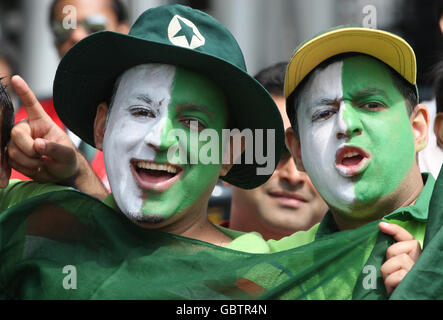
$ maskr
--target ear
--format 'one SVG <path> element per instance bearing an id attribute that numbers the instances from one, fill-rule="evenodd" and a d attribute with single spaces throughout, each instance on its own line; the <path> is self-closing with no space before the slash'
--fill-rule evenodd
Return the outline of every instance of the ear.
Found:
<path id="1" fill-rule="evenodd" d="M 98 105 L 97 110 L 96 116 L 94 122 L 94 137 L 95 147 L 99 150 L 103 151 L 103 144 L 104 136 L 106 128 L 106 122 L 108 111 L 108 107 L 107 103 L 103 102 Z"/>
<path id="2" fill-rule="evenodd" d="M 443 13 L 440 17 L 439 22 L 439 27 L 442 34 L 443 34 Z"/>
<path id="3" fill-rule="evenodd" d="M 229 151 L 229 154 L 223 154 L 222 160 L 222 164 L 219 175 L 221 176 L 225 176 L 227 174 L 234 164 L 235 159 L 238 159 L 244 151 L 245 149 L 245 136 L 243 136 L 239 134 L 233 134 L 235 135 L 229 136 L 229 143 L 228 148 L 222 148 L 224 149 L 222 150 Z M 240 146 L 236 146 L 236 141 L 238 141 L 239 140 L 234 138 L 238 135 L 240 135 Z"/>
<path id="4" fill-rule="evenodd" d="M 410 121 L 414 135 L 415 151 L 418 152 L 422 150 L 426 147 L 428 139 L 429 115 L 428 111 L 425 105 L 421 104 L 418 104 L 413 111 L 410 117 Z"/>
<path id="5" fill-rule="evenodd" d="M 435 118 L 434 125 L 434 132 L 436 136 L 438 146 L 442 149 L 443 149 L 443 113 L 441 112 L 439 113 L 437 113 Z"/>
<path id="6" fill-rule="evenodd" d="M 8 185 L 11 173 L 11 169 L 8 163 L 7 156 L 7 150 L 4 154 L 4 158 L 1 154 L 0 157 L 0 188 L 6 188 Z"/>
<path id="7" fill-rule="evenodd" d="M 297 136 L 294 131 L 292 127 L 290 127 L 286 129 L 285 136 L 285 141 L 287 149 L 289 150 L 292 156 L 293 157 L 298 171 L 302 171 L 305 172 L 305 169 L 303 165 L 301 154 L 301 146 L 299 138 Z"/>

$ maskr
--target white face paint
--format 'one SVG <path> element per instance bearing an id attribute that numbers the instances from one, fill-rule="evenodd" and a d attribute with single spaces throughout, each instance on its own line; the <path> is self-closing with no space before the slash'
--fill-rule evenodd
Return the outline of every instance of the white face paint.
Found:
<path id="1" fill-rule="evenodd" d="M 346 132 L 346 125 L 343 117 L 343 113 L 346 107 L 343 101 L 342 78 L 342 70 L 343 62 L 339 61 L 331 64 L 323 70 L 316 70 L 307 83 L 301 97 L 301 102 L 297 111 L 297 119 L 301 144 L 301 151 L 303 164 L 315 187 L 330 206 L 339 209 L 343 209 L 356 200 L 353 181 L 340 175 L 335 165 L 337 150 L 344 145 L 343 139 L 338 139 L 337 134 Z M 335 108 L 327 103 L 327 100 L 332 101 L 336 100 L 340 102 L 340 108 L 337 113 Z M 327 116 L 330 111 L 331 116 L 323 119 L 317 117 L 322 114 Z"/>
<path id="2" fill-rule="evenodd" d="M 160 146 L 162 130 L 166 125 L 172 85 L 175 73 L 175 67 L 170 65 L 150 64 L 135 66 L 123 73 L 112 105 L 104 137 L 103 148 L 105 163 L 110 185 L 117 204 L 123 213 L 133 220 L 141 220 L 143 216 L 141 212 L 143 201 L 143 192 L 137 184 L 131 171 L 131 160 L 155 161 L 156 152 L 153 146 Z M 149 117 L 150 111 L 156 117 Z M 139 117 L 138 113 L 144 115 Z"/>

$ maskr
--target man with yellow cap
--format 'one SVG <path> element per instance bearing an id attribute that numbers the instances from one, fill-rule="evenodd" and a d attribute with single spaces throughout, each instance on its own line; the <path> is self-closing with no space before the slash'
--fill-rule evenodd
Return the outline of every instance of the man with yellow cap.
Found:
<path id="1" fill-rule="evenodd" d="M 307 172 L 316 188 L 327 203 L 330 209 L 322 221 L 303 235 L 307 243 L 321 239 L 329 235 L 346 230 L 355 229 L 380 219 L 403 226 L 423 246 L 427 232 L 427 221 L 430 214 L 437 214 L 441 205 L 441 183 L 436 183 L 431 174 L 421 174 L 417 161 L 417 153 L 427 145 L 428 113 L 426 107 L 418 102 L 416 82 L 416 62 L 413 50 L 404 40 L 390 33 L 378 30 L 355 27 L 339 27 L 325 32 L 299 46 L 288 64 L 285 82 L 285 92 L 287 113 L 292 125 L 286 132 L 286 143 L 296 161 L 298 169 Z M 387 254 L 388 258 L 393 252 L 403 253 L 397 262 L 384 266 L 382 271 L 397 270 L 385 282 L 389 293 L 395 288 L 390 285 L 392 280 L 403 278 L 412 265 L 412 259 L 418 248 L 395 245 Z M 275 244 L 278 250 L 289 246 L 299 235 L 295 235 Z M 406 270 L 398 267 L 399 260 L 407 261 Z M 387 224 L 381 223 L 380 228 L 389 228 Z M 367 257 L 369 262 L 373 254 L 368 252 Z M 375 240 L 369 248 L 374 248 Z"/>

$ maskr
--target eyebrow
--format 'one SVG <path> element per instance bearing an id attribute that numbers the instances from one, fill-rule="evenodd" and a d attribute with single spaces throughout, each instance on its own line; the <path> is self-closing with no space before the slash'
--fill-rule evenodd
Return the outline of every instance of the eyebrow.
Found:
<path id="1" fill-rule="evenodd" d="M 311 106 L 312 107 L 325 105 L 334 106 L 339 105 L 342 100 L 343 102 L 343 97 L 339 98 L 332 98 L 334 99 L 328 98 L 321 98 L 317 100 L 314 101 Z"/>
<path id="2" fill-rule="evenodd" d="M 389 101 L 391 100 L 388 96 L 384 90 L 376 88 L 366 88 L 368 89 L 363 89 L 354 94 L 351 94 L 351 98 L 352 100 L 365 98 L 368 97 L 376 95 L 380 95 L 382 96 Z M 333 98 L 335 99 L 327 98 L 321 98 L 313 102 L 311 106 L 312 107 L 324 105 L 332 105 L 332 106 L 341 104 L 339 103 L 344 100 L 342 96 L 341 98 Z"/>
<path id="3" fill-rule="evenodd" d="M 389 97 L 388 96 L 384 90 L 376 88 L 369 88 L 358 91 L 357 93 L 351 95 L 351 96 L 353 100 L 355 99 L 364 98 L 376 95 L 380 95 L 384 97 L 386 99 L 390 101 Z"/>
<path id="4" fill-rule="evenodd" d="M 165 99 L 163 99 L 157 103 L 153 103 L 153 101 L 149 95 L 147 94 L 141 94 L 137 95 L 136 99 L 146 103 L 146 104 L 150 105 L 154 108 L 156 113 L 159 114 L 160 112 L 160 107 L 162 104 L 164 100 Z"/>
<path id="5" fill-rule="evenodd" d="M 150 95 L 145 94 L 141 94 L 136 97 L 137 99 L 149 104 L 153 103 L 152 102 L 152 99 L 148 96 Z"/>
<path id="6" fill-rule="evenodd" d="M 209 116 L 210 120 L 213 122 L 215 119 L 213 113 L 211 112 L 206 108 L 202 106 L 197 105 L 192 103 L 185 103 L 187 104 L 183 104 L 176 107 L 178 113 L 182 113 L 184 111 L 190 111 L 188 110 L 198 111 L 202 112 Z"/>

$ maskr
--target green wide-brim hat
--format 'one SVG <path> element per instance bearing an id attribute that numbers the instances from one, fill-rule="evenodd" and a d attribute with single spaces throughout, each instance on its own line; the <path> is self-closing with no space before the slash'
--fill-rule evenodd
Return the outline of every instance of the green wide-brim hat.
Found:
<path id="1" fill-rule="evenodd" d="M 223 89 L 228 101 L 230 115 L 235 127 L 241 130 L 245 128 L 253 129 L 263 129 L 263 150 L 267 151 L 267 129 L 275 129 L 275 162 L 274 169 L 278 162 L 284 146 L 284 131 L 281 115 L 272 97 L 254 78 L 248 75 L 241 49 L 232 35 L 225 27 L 212 17 L 198 10 L 179 5 L 168 5 L 147 10 L 135 22 L 128 35 L 109 31 L 97 32 L 80 41 L 65 54 L 58 67 L 53 85 L 54 105 L 57 113 L 67 127 L 87 143 L 94 145 L 93 130 L 96 110 L 99 103 L 109 100 L 117 77 L 133 66 L 148 63 L 159 63 L 175 65 L 203 74 L 216 83 Z M 223 179 L 233 185 L 247 189 L 254 188 L 266 182 L 270 175 L 257 175 L 256 169 L 267 165 L 256 163 L 255 154 L 253 164 L 235 164 Z"/>

